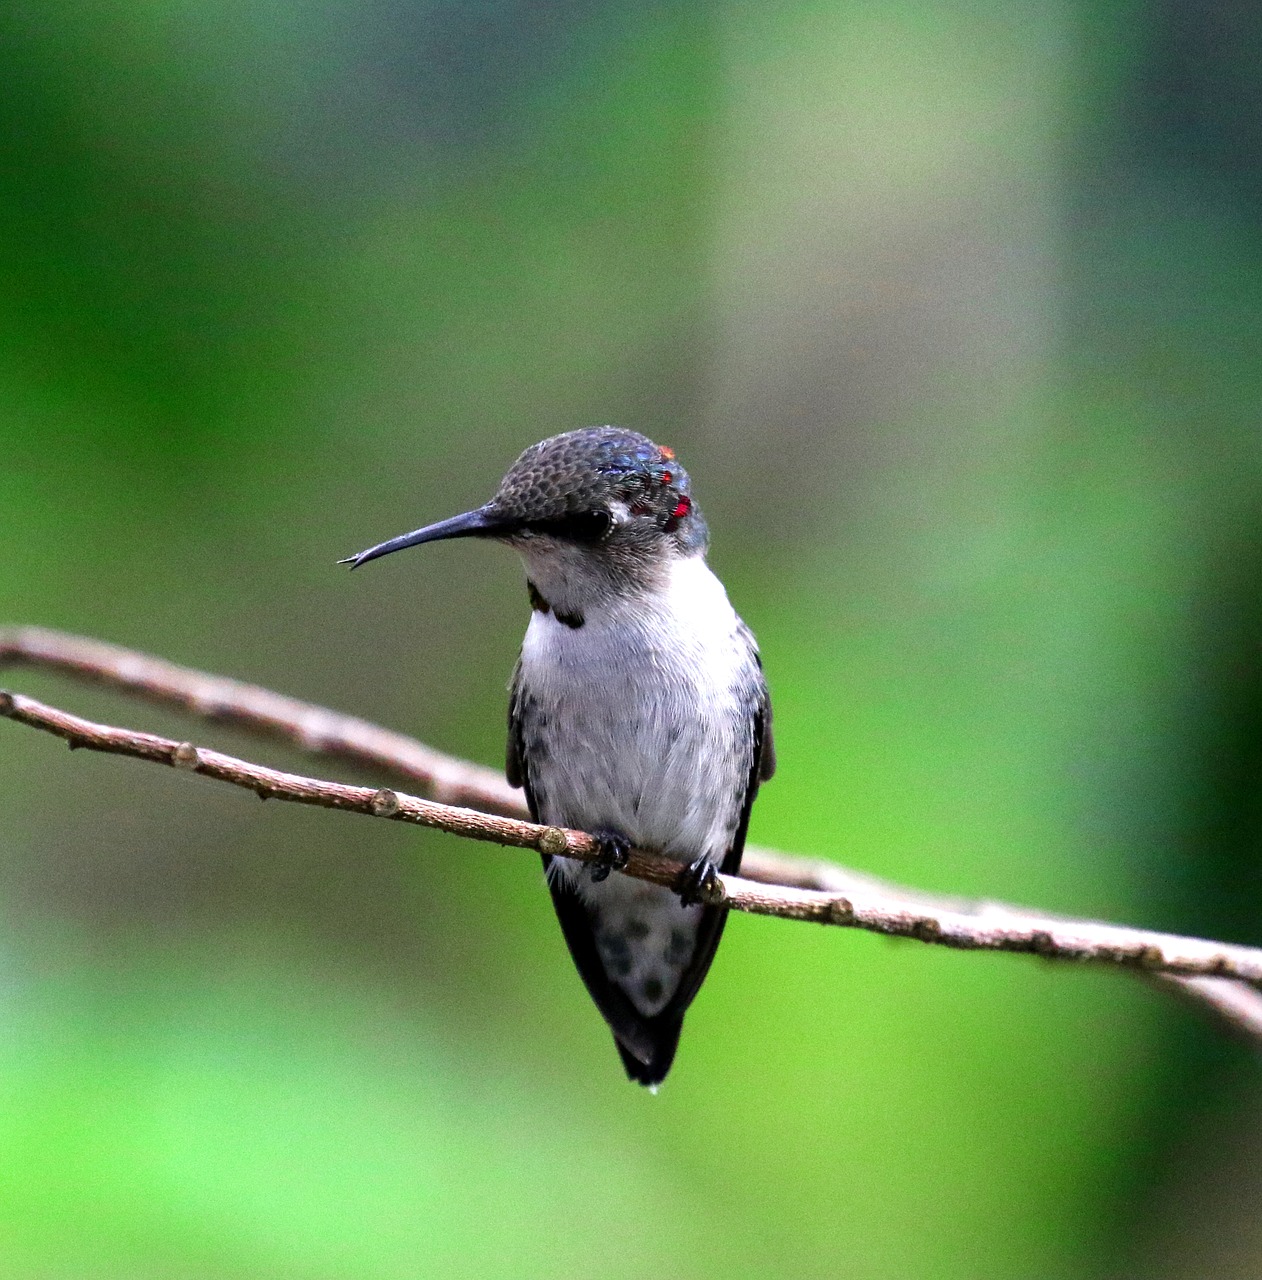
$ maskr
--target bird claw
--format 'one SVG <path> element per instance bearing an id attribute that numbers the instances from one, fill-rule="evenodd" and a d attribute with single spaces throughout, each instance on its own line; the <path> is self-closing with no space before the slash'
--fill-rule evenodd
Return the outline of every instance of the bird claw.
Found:
<path id="1" fill-rule="evenodd" d="M 679 876 L 676 887 L 682 905 L 686 907 L 706 902 L 714 895 L 719 886 L 719 877 L 717 869 L 709 859 L 703 856 L 694 860 Z"/>
<path id="2" fill-rule="evenodd" d="M 607 879 L 611 871 L 624 869 L 629 862 L 631 843 L 626 837 L 617 832 L 606 830 L 592 832 L 599 845 L 598 857 L 590 863 L 590 878 L 593 883 L 599 883 Z"/>

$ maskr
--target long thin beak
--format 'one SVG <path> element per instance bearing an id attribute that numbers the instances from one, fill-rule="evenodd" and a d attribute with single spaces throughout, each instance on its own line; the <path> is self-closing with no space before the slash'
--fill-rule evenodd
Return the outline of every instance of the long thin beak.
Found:
<path id="1" fill-rule="evenodd" d="M 338 562 L 356 568 L 367 562 L 399 550 L 434 541 L 465 536 L 493 536 L 506 530 L 506 522 L 483 507 L 430 525 L 410 533 L 396 537 Z"/>

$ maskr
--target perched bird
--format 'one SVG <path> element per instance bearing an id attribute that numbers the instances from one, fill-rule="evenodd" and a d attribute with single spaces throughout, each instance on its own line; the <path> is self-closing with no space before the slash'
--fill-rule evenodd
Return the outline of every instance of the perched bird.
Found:
<path id="1" fill-rule="evenodd" d="M 661 1082 L 672 1064 L 684 1016 L 711 965 L 727 913 L 702 901 L 718 870 L 733 874 L 739 868 L 752 802 L 774 767 L 770 702 L 755 641 L 705 562 L 709 531 L 673 451 L 633 432 L 605 425 L 556 435 L 524 450 L 486 505 L 377 545 L 346 561 L 353 567 L 403 548 L 454 537 L 477 536 L 505 543 L 522 555 L 532 613 L 510 691 L 507 773 L 510 784 L 522 787 L 535 821 L 589 831 L 602 845 L 596 864 L 544 856 L 546 876 L 563 933 L 583 981 L 610 1027 L 629 1078 L 651 1087 Z M 633 846 L 688 862 L 689 870 L 674 890 L 619 875 Z"/>

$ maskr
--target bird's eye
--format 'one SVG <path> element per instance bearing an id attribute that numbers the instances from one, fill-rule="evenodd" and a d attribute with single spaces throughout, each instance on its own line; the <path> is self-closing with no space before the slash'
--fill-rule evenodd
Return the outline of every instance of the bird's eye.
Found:
<path id="1" fill-rule="evenodd" d="M 577 541 L 595 542 L 604 538 L 610 530 L 612 523 L 611 514 L 606 510 L 597 508 L 589 511 L 579 513 L 566 517 L 567 535 Z"/>
<path id="2" fill-rule="evenodd" d="M 581 543 L 593 543 L 602 540 L 612 528 L 612 517 L 609 511 L 597 508 L 591 510 L 571 513 L 544 521 L 536 521 L 530 526 L 537 531 L 560 539 Z"/>

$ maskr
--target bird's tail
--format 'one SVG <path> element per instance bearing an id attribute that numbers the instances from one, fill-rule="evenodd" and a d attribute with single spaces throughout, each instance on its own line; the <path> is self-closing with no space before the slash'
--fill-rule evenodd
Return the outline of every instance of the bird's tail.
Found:
<path id="1" fill-rule="evenodd" d="M 615 1036 L 615 1043 L 629 1079 L 642 1085 L 655 1089 L 667 1075 L 673 1062 L 681 1032 L 683 1019 L 681 1015 L 667 1019 L 656 1018 L 646 1023 L 645 1030 L 650 1032 L 649 1055 L 646 1059 L 633 1052 Z"/>

